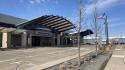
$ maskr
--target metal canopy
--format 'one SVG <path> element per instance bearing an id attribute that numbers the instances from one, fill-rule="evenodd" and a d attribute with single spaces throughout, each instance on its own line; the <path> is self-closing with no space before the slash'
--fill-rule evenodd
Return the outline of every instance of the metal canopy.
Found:
<path id="1" fill-rule="evenodd" d="M 89 35 L 94 34 L 92 30 L 88 29 L 85 31 L 80 32 L 80 35 L 81 37 Z"/>
<path id="2" fill-rule="evenodd" d="M 52 32 L 61 32 L 69 30 L 75 28 L 75 27 L 71 22 L 64 18 L 59 16 L 49 15 L 44 15 L 46 16 L 42 16 L 32 20 L 24 23 L 17 26 L 19 28 L 31 29 L 34 30 L 32 29 L 36 30 L 38 25 L 41 25 L 45 27 L 46 28 L 51 29 Z"/>
<path id="3" fill-rule="evenodd" d="M 80 37 L 83 37 L 89 35 L 94 34 L 92 30 L 88 29 L 84 31 L 81 31 L 80 33 Z M 72 34 L 75 36 L 79 34 L 77 33 Z"/>

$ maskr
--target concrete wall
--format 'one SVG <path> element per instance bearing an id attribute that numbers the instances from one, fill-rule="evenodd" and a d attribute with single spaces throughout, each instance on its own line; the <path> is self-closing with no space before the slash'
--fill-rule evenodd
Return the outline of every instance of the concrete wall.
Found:
<path id="1" fill-rule="evenodd" d="M 9 32 L 3 32 L 2 35 L 2 48 L 7 48 L 11 46 L 11 33 Z"/>

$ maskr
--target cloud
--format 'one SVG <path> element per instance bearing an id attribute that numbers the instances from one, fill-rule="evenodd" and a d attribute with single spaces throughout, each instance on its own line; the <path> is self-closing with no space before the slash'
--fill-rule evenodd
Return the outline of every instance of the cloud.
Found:
<path id="1" fill-rule="evenodd" d="M 34 4 L 36 2 L 32 1 L 29 1 L 30 4 Z"/>
<path id="2" fill-rule="evenodd" d="M 49 0 L 34 0 L 36 4 L 37 3 L 38 4 L 48 2 L 46 1 L 51 1 Z"/>
<path id="3" fill-rule="evenodd" d="M 37 4 L 38 3 L 41 3 L 41 0 L 35 0 Z"/>
<path id="4" fill-rule="evenodd" d="M 47 0 L 33 0 L 37 3 L 43 3 L 49 1 Z"/>
<path id="5" fill-rule="evenodd" d="M 112 6 L 116 6 L 116 5 L 120 4 L 121 0 L 98 0 L 97 5 L 98 10 L 102 10 L 106 8 L 108 8 Z M 92 4 L 86 5 L 85 9 L 86 7 L 86 12 L 87 14 L 91 14 L 92 13 L 95 6 L 95 3 L 90 3 Z M 90 1 L 91 1 L 92 0 L 90 0 Z"/>
<path id="6" fill-rule="evenodd" d="M 39 4 L 47 2 L 51 2 L 49 1 L 54 2 L 57 4 L 58 2 L 58 0 L 30 0 L 28 1 L 32 4 Z"/>
<path id="7" fill-rule="evenodd" d="M 99 8 L 103 8 L 112 6 L 117 4 L 120 0 L 99 0 L 97 4 L 99 5 Z"/>

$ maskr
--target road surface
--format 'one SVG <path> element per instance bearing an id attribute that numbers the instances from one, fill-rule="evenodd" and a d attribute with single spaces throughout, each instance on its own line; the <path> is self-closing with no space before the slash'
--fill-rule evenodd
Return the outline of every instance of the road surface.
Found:
<path id="1" fill-rule="evenodd" d="M 53 61 L 55 61 L 59 59 L 74 55 L 78 54 L 77 53 L 77 48 L 73 47 L 58 48 L 56 47 L 42 47 L 40 48 L 34 48 L 28 49 L 12 50 L 4 51 L 0 51 L 0 70 L 24 70 L 28 68 L 29 68 L 43 64 Z M 91 52 L 94 48 L 95 50 L 94 46 L 82 46 L 81 51 L 82 53 L 90 51 Z"/>

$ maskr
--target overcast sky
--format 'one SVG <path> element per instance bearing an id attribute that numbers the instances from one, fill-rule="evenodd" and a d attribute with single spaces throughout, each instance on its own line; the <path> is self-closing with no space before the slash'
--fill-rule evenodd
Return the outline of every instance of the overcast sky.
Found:
<path id="1" fill-rule="evenodd" d="M 40 16 L 47 15 L 52 15 L 50 14 L 62 16 L 66 18 L 75 24 L 77 24 L 78 20 L 78 0 L 0 0 L 0 13 L 6 14 L 18 17 L 29 20 L 33 19 Z M 109 35 L 112 36 L 119 37 L 117 36 L 125 35 L 125 0 L 98 0 L 97 4 L 98 16 L 102 15 L 104 12 L 106 13 L 108 17 L 109 27 Z M 95 0 L 83 0 L 83 8 L 85 9 L 85 13 L 83 26 L 83 30 L 90 28 L 91 30 L 91 25 L 93 22 L 93 7 L 95 3 Z M 98 24 L 102 24 L 103 26 L 103 20 L 97 20 L 99 21 Z M 104 32 L 103 33 L 104 35 Z"/>

